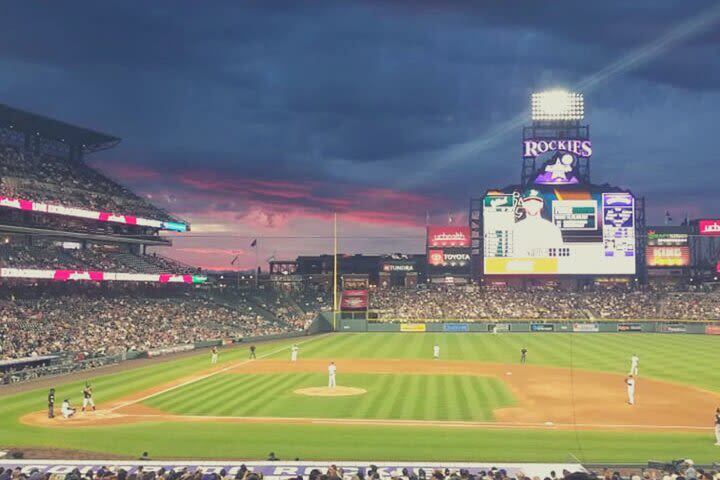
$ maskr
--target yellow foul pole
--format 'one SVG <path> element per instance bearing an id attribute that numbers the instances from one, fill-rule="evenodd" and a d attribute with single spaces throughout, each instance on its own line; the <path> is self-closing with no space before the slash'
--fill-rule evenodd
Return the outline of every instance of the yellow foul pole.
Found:
<path id="1" fill-rule="evenodd" d="M 336 330 L 336 322 L 337 308 L 338 304 L 337 299 L 338 288 L 337 281 L 337 254 L 338 256 L 337 247 L 337 214 L 335 211 L 334 216 L 334 232 L 333 236 L 334 242 L 334 249 L 333 278 L 333 330 Z"/>

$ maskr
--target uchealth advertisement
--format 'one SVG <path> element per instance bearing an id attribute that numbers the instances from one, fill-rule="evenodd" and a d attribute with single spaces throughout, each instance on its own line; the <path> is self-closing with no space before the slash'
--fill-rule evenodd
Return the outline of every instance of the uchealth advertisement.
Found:
<path id="1" fill-rule="evenodd" d="M 426 330 L 426 324 L 422 323 L 402 323 L 400 326 L 400 331 L 403 332 L 425 332 Z"/>
<path id="2" fill-rule="evenodd" d="M 642 332 L 642 325 L 638 324 L 628 323 L 621 323 L 617 325 L 617 331 L 620 332 Z"/>
<path id="3" fill-rule="evenodd" d="M 599 325 L 596 323 L 573 323 L 573 332 L 599 332 Z"/>
<path id="4" fill-rule="evenodd" d="M 471 246 L 470 233 L 470 226 L 427 226 L 427 243 L 428 247 L 461 247 L 468 248 Z"/>

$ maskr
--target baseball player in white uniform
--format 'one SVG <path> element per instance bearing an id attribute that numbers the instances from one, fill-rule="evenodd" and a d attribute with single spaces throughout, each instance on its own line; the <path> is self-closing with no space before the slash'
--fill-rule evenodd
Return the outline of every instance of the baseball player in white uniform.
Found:
<path id="1" fill-rule="evenodd" d="M 61 408 L 62 417 L 67 418 L 71 417 L 75 414 L 76 410 L 76 409 L 71 407 L 70 404 L 69 399 L 66 398 L 63 402 Z"/>
<path id="2" fill-rule="evenodd" d="M 436 343 L 433 347 L 433 358 L 435 359 L 439 359 L 440 355 L 440 346 Z"/>
<path id="3" fill-rule="evenodd" d="M 291 362 L 296 362 L 298 357 L 299 348 L 297 344 L 294 344 L 291 349 Z"/>
<path id="4" fill-rule="evenodd" d="M 720 408 L 717 408 L 715 414 L 715 429 L 716 441 L 715 446 L 720 446 Z"/>
<path id="5" fill-rule="evenodd" d="M 329 378 L 328 385 L 331 389 L 332 388 L 336 387 L 336 372 L 337 368 L 333 361 L 332 361 L 328 367 L 328 370 Z"/>
<path id="6" fill-rule="evenodd" d="M 634 376 L 630 375 L 626 378 L 625 382 L 627 386 L 628 402 L 630 405 L 634 405 L 635 385 L 635 381 Z"/>
<path id="7" fill-rule="evenodd" d="M 216 346 L 213 346 L 212 348 L 211 359 L 211 364 L 217 364 L 218 360 L 218 350 Z"/>
<path id="8" fill-rule="evenodd" d="M 635 354 L 633 354 L 631 358 L 631 365 L 629 375 L 633 376 L 637 376 L 638 374 L 639 357 Z"/>

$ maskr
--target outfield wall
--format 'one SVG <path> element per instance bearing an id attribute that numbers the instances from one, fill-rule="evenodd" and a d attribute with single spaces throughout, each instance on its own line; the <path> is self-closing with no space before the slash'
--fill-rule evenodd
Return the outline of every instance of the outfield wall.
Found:
<path id="1" fill-rule="evenodd" d="M 510 320 L 467 322 L 458 321 L 448 322 L 372 322 L 362 319 L 336 319 L 336 332 L 397 332 L 414 333 L 421 332 L 444 333 L 461 333 L 465 332 L 486 333 L 591 333 L 629 333 L 697 334 L 720 335 L 720 323 L 708 323 L 669 321 L 636 321 L 632 320 L 612 321 L 549 321 L 545 322 L 529 320 Z"/>

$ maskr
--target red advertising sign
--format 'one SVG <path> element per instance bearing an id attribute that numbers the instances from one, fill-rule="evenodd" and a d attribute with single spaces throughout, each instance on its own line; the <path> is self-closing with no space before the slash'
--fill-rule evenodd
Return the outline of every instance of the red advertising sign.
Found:
<path id="1" fill-rule="evenodd" d="M 340 306 L 342 310 L 366 310 L 368 306 L 368 290 L 344 290 L 342 294 Z"/>
<path id="2" fill-rule="evenodd" d="M 429 265 L 434 266 L 441 266 L 445 263 L 443 250 L 439 249 L 430 249 L 428 252 L 428 261 Z"/>
<path id="3" fill-rule="evenodd" d="M 720 236 L 720 219 L 714 219 L 712 220 L 699 220 L 699 235 L 705 235 Z"/>
<path id="4" fill-rule="evenodd" d="M 429 226 L 427 229 L 427 243 L 429 247 L 464 247 L 468 248 L 471 246 L 470 231 L 470 226 Z"/>
<path id="5" fill-rule="evenodd" d="M 720 325 L 706 325 L 705 328 L 705 334 L 710 335 L 720 335 Z"/>
<path id="6" fill-rule="evenodd" d="M 648 246 L 646 250 L 646 265 L 650 267 L 681 267 L 688 266 L 690 262 L 690 258 L 689 247 L 685 246 Z"/>

